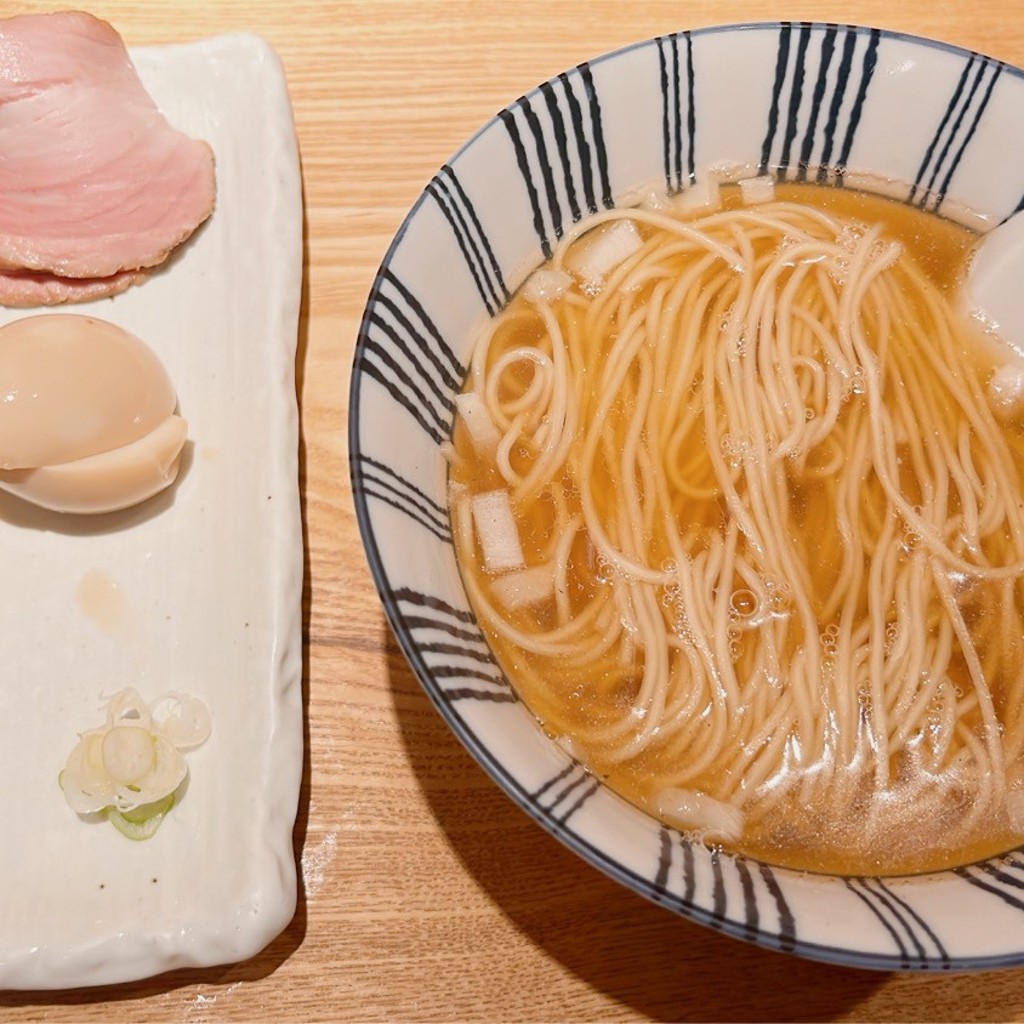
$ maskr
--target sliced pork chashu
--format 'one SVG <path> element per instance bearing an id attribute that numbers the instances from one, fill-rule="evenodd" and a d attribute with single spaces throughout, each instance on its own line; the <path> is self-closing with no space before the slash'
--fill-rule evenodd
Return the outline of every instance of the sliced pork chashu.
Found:
<path id="1" fill-rule="evenodd" d="M 212 213 L 215 191 L 213 155 L 209 145 L 172 129 L 145 90 L 118 33 L 108 24 L 80 11 L 18 16 L 0 20 L 0 270 L 35 272 L 41 302 L 65 302 L 123 289 L 129 283 L 124 274 L 157 266 Z M 0 277 L 0 303 L 6 290 L 23 298 L 28 279 L 17 273 Z M 48 282 L 45 276 L 90 280 L 86 287 Z"/>
<path id="2" fill-rule="evenodd" d="M 0 305 L 15 308 L 27 308 L 71 304 L 113 296 L 144 280 L 147 271 L 124 271 L 105 278 L 69 278 L 41 272 L 0 270 Z"/>

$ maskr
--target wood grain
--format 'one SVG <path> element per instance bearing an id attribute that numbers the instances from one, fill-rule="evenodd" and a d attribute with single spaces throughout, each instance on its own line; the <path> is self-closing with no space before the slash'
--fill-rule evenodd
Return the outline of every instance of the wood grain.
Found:
<path id="1" fill-rule="evenodd" d="M 929 35 L 1024 65 L 1024 24 L 1016 0 L 964 3 L 960 0 L 862 0 L 855 8 L 829 0 L 645 2 L 429 2 L 282 0 L 96 0 L 82 5 L 113 23 L 131 45 L 181 41 L 227 31 L 255 31 L 275 45 L 286 66 L 300 140 L 306 199 L 306 263 L 299 369 L 302 416 L 302 485 L 307 556 L 305 676 L 308 750 L 295 842 L 304 880 L 299 912 L 282 937 L 249 963 L 204 971 L 183 971 L 127 986 L 70 992 L 0 994 L 0 1020 L 292 1021 L 874 1020 L 1024 1021 L 1024 971 L 946 978 L 867 973 L 790 959 L 737 942 L 672 916 L 613 883 L 577 859 L 520 813 L 475 766 L 424 697 L 388 631 L 361 551 L 348 482 L 346 419 L 349 372 L 359 320 L 374 272 L 405 212 L 438 166 L 495 111 L 544 79 L 582 60 L 652 35 L 719 22 L 788 19 L 851 21 Z M 54 3 L 5 2 L 0 15 L 59 8 Z"/>

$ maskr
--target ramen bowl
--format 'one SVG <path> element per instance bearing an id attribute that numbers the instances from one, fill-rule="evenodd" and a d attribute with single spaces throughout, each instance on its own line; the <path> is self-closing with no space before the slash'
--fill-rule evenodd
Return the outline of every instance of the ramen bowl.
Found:
<path id="1" fill-rule="evenodd" d="M 501 311 L 572 224 L 651 185 L 673 195 L 706 172 L 874 188 L 912 205 L 982 229 L 1001 223 L 1024 204 L 1024 73 L 992 59 L 937 42 L 869 28 L 807 23 L 775 23 L 708 28 L 659 37 L 568 69 L 501 110 L 436 173 L 404 221 L 376 276 L 361 325 L 351 384 L 350 439 L 352 486 L 366 553 L 388 620 L 409 663 L 436 708 L 479 763 L 518 806 L 585 860 L 661 906 L 737 938 L 811 959 L 885 970 L 973 970 L 1024 964 L 1024 851 L 949 870 L 898 877 L 842 877 L 781 868 L 709 847 L 648 815 L 615 794 L 547 735 L 498 667 L 471 609 L 456 560 L 446 502 L 447 465 L 444 453 L 476 328 Z"/>

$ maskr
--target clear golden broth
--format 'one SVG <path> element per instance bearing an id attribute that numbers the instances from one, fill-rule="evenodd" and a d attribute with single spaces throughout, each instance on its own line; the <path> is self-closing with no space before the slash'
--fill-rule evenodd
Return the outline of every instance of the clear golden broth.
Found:
<path id="1" fill-rule="evenodd" d="M 1006 849 L 1017 843 L 1005 820 L 992 821 L 989 830 L 975 836 L 967 848 L 947 849 L 941 845 L 942 815 L 922 824 L 922 840 L 894 835 L 885 850 L 857 848 L 857 821 L 837 826 L 824 807 L 803 804 L 796 795 L 782 804 L 768 826 L 756 828 L 739 843 L 739 852 L 770 862 L 796 868 L 843 874 L 895 874 L 935 870 L 980 859 Z M 899 202 L 852 190 L 803 185 L 779 185 L 776 198 L 815 205 L 841 217 L 885 225 L 885 234 L 899 240 L 942 291 L 952 297 L 959 285 L 977 236 L 963 227 Z M 636 695 L 637 678 L 598 661 L 592 679 L 565 673 L 556 659 L 527 655 L 483 624 L 497 661 L 517 690 L 551 735 L 574 735 L 574 722 L 599 721 L 616 713 Z M 790 500 L 808 564 L 818 566 L 813 590 L 822 602 L 836 584 L 840 573 L 832 509 L 811 486 L 795 485 Z M 587 748 L 586 761 L 591 770 L 627 798 L 643 806 L 649 796 L 652 760 L 665 755 L 657 749 L 621 764 L 604 758 L 600 749 Z M 456 423 L 451 479 L 476 493 L 503 485 L 494 467 L 476 456 L 463 424 Z M 571 557 L 570 600 L 581 608 L 603 581 L 591 563 L 585 535 L 576 537 Z M 519 526 L 527 564 L 535 564 L 550 539 L 552 502 L 541 502 Z M 1021 638 L 985 627 L 989 599 L 983 594 L 964 612 L 992 643 L 1003 645 L 996 659 L 1003 666 L 1021 662 Z M 694 503 L 679 495 L 679 509 L 713 529 L 725 512 L 716 502 Z M 550 628 L 554 622 L 552 607 L 543 604 L 511 616 L 522 629 Z M 523 298 L 515 298 L 511 310 L 523 309 L 522 325 L 510 335 L 519 343 L 534 344 L 539 328 Z M 964 342 L 979 375 L 988 371 L 992 353 L 976 342 L 965 325 Z M 460 552 L 461 571 L 486 583 L 486 575 L 470 552 Z M 1008 427 L 1021 479 L 1024 442 L 1019 424 Z M 697 485 L 710 474 L 706 464 L 695 455 L 687 479 Z M 949 673 L 967 688 L 970 684 L 965 667 L 954 658 Z M 881 499 L 866 486 L 863 506 L 868 510 Z M 511 392 L 529 386 L 529 374 L 508 385 Z M 943 810 L 954 818 L 964 810 L 952 800 Z M 738 206 L 738 196 L 729 189 L 723 191 L 727 206 Z M 565 501 L 576 501 L 571 481 L 564 481 Z M 669 551 L 652 551 L 650 565 L 669 557 Z M 990 683 L 997 698 L 1007 688 L 997 678 Z M 610 415 L 628 415 L 628 409 L 615 409 Z"/>

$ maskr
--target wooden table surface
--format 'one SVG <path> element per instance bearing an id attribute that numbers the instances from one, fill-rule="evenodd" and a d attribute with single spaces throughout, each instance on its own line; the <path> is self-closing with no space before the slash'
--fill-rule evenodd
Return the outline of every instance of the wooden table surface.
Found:
<path id="1" fill-rule="evenodd" d="M 704 0 L 471 2 L 366 0 L 83 0 L 82 6 L 114 23 L 130 45 L 190 40 L 225 31 L 250 30 L 267 37 L 283 58 L 294 106 L 304 174 L 307 230 L 298 373 L 302 408 L 302 489 L 307 556 L 305 677 L 308 743 L 295 844 L 302 880 L 298 914 L 278 940 L 251 962 L 207 970 L 187 970 L 124 986 L 70 992 L 0 994 L 0 1020 L 207 1021 L 497 1021 L 662 1020 L 1024 1021 L 1024 970 L 943 978 L 862 972 L 795 960 L 731 940 L 658 909 L 587 866 L 525 817 L 483 774 L 434 711 L 403 660 L 378 604 L 360 545 L 348 480 L 346 423 L 349 373 L 361 312 L 376 268 L 402 217 L 431 176 L 469 134 L 507 103 L 561 70 L 616 47 L 663 33 L 715 23 L 786 19 L 856 22 L 936 37 L 1024 66 L 1024 25 L 1019 0 L 861 0 L 855 5 L 826 0 Z M 0 15 L 60 8 L 60 4 L 4 0 Z"/>

